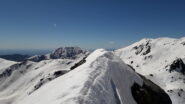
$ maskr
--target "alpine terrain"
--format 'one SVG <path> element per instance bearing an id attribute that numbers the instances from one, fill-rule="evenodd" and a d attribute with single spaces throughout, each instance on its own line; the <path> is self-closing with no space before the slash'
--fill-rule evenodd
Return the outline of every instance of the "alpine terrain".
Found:
<path id="1" fill-rule="evenodd" d="M 158 38 L 156 39 L 143 39 L 127 47 L 120 49 L 116 50 L 114 53 L 119 57 L 126 63 L 128 64 L 135 69 L 136 72 L 144 76 L 152 81 L 158 85 L 169 95 L 171 99 L 173 104 L 184 104 L 185 102 L 185 63 L 184 65 L 185 59 L 185 38 L 178 39 L 168 38 Z"/>
<path id="2" fill-rule="evenodd" d="M 98 49 L 91 53 L 85 51 L 78 47 L 66 47 L 62 48 L 57 48 L 54 52 L 44 55 L 39 55 L 31 57 L 26 60 L 22 62 L 18 62 L 6 61 L 7 60 L 0 61 L 1 70 L 0 75 L 0 104 L 172 104 L 171 100 L 167 93 L 157 85 L 148 79 L 144 76 L 136 73 L 132 67 L 126 64 L 118 57 L 112 52 L 107 51 L 103 49 Z M 181 75 L 175 72 L 176 68 L 170 72 L 175 74 L 172 75 Z M 159 78 L 156 74 L 154 78 Z M 178 71 L 182 71 L 179 68 Z M 174 77 L 175 82 L 176 77 Z M 164 88 L 164 86 L 160 86 Z"/>

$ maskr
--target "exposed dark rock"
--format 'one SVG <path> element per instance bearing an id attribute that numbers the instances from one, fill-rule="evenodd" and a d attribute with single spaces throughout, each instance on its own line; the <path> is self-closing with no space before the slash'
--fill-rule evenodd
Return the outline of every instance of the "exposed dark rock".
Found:
<path id="1" fill-rule="evenodd" d="M 180 72 L 183 74 L 185 74 L 185 65 L 181 58 L 177 58 L 179 59 L 174 60 L 170 66 L 169 72 L 175 71 Z"/>
<path id="2" fill-rule="evenodd" d="M 143 86 L 138 85 L 140 84 L 134 83 L 133 86 L 131 88 L 132 94 L 134 98 L 137 103 L 138 104 L 172 104 L 170 97 L 158 86 L 149 80 L 144 77 L 140 75 L 144 82 Z"/>
<path id="3" fill-rule="evenodd" d="M 154 75 L 153 74 L 149 74 L 149 76 L 153 77 Z"/>
<path id="4" fill-rule="evenodd" d="M 167 92 L 173 93 L 173 90 L 167 90 Z"/>
<path id="5" fill-rule="evenodd" d="M 67 73 L 69 71 L 63 70 L 57 70 L 59 71 L 55 71 L 51 76 L 49 73 L 49 76 L 44 78 L 41 78 L 38 83 L 34 86 L 34 88 L 29 94 L 33 93 L 35 91 L 41 87 L 43 85 L 57 78 L 58 77 L 59 77 Z"/>
<path id="6" fill-rule="evenodd" d="M 42 81 L 41 81 L 36 85 L 34 87 L 34 91 L 38 89 L 42 86 L 44 82 Z"/>
<path id="7" fill-rule="evenodd" d="M 141 53 L 143 54 L 141 55 L 148 55 L 146 54 L 150 53 L 151 49 L 151 44 L 149 39 L 146 43 L 145 45 L 144 43 L 138 46 L 133 47 L 133 49 L 137 50 L 136 51 L 135 54 L 137 55 Z"/>
<path id="8" fill-rule="evenodd" d="M 179 90 L 182 92 L 185 90 L 181 89 Z"/>
<path id="9" fill-rule="evenodd" d="M 145 55 L 144 60 L 151 59 L 152 57 L 152 55 L 148 55 L 150 56 L 146 56 Z"/>
<path id="10" fill-rule="evenodd" d="M 179 93 L 178 91 L 178 96 L 181 97 L 180 91 Z"/>
<path id="11" fill-rule="evenodd" d="M 69 62 L 65 63 L 68 65 L 72 63 L 71 61 Z"/>
<path id="12" fill-rule="evenodd" d="M 139 46 L 132 47 L 136 50 L 135 54 L 137 55 L 141 53 L 144 47 L 143 45 L 139 45 Z"/>
<path id="13" fill-rule="evenodd" d="M 180 43 L 183 45 L 185 45 L 185 42 Z"/>
<path id="14" fill-rule="evenodd" d="M 146 54 L 150 53 L 151 49 L 151 46 L 147 46 L 146 49 L 145 53 L 144 51 L 143 54 L 144 55 L 148 55 Z"/>
<path id="15" fill-rule="evenodd" d="M 36 67 L 35 70 L 36 70 L 40 67 Z"/>
<path id="16" fill-rule="evenodd" d="M 27 61 L 23 61 L 25 62 L 18 63 L 11 66 L 5 70 L 0 74 L 0 78 L 5 77 L 9 77 L 12 73 L 14 71 L 20 69 L 18 68 L 27 64 Z M 29 65 L 25 68 L 28 68 L 32 65 Z M 20 73 L 24 73 L 22 72 L 24 71 L 20 72 Z"/>
<path id="17" fill-rule="evenodd" d="M 184 90 L 182 89 L 178 89 L 177 91 L 177 95 L 180 97 L 183 97 Z"/>
<path id="18" fill-rule="evenodd" d="M 131 56 L 129 57 L 127 58 L 130 59 L 133 57 Z"/>
<path id="19" fill-rule="evenodd" d="M 142 54 L 142 55 L 146 55 L 151 52 L 151 45 L 150 40 L 148 40 L 145 46 L 145 50 Z"/>
<path id="20" fill-rule="evenodd" d="M 166 65 L 165 68 L 166 68 L 170 65 Z"/>
<path id="21" fill-rule="evenodd" d="M 133 61 L 129 62 L 132 64 L 133 64 Z"/>
<path id="22" fill-rule="evenodd" d="M 85 60 L 86 58 L 85 56 L 82 60 L 77 63 L 73 64 L 75 65 L 70 68 L 72 70 L 85 63 L 87 61 Z"/>
<path id="23" fill-rule="evenodd" d="M 60 76 L 68 72 L 66 71 L 61 70 L 54 72 L 54 74 L 55 78 Z"/>

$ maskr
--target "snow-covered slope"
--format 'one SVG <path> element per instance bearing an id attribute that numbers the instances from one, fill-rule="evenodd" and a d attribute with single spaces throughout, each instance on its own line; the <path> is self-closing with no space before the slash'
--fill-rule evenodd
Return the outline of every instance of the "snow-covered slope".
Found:
<path id="1" fill-rule="evenodd" d="M 30 61 L 34 61 L 37 62 L 44 60 L 55 59 L 73 59 L 78 58 L 84 55 L 85 53 L 87 56 L 88 52 L 84 50 L 83 50 L 79 47 L 62 47 L 57 49 L 51 53 L 44 55 L 37 55 L 29 58 Z"/>
<path id="2" fill-rule="evenodd" d="M 10 66 L 16 63 L 17 62 L 7 60 L 0 58 L 0 73 L 3 71 L 5 71 L 3 70 Z"/>
<path id="3" fill-rule="evenodd" d="M 16 104 L 16 103 L 17 99 L 22 98 L 23 98 L 30 95 L 36 91 L 41 87 L 50 82 L 56 78 L 70 71 L 72 66 L 73 66 L 81 60 L 84 58 L 82 57 L 79 58 L 74 60 L 72 59 L 65 59 L 45 60 L 38 62 L 27 61 L 20 63 L 15 64 L 6 69 L 1 73 L 0 74 L 0 103 L 3 104 Z M 19 103 L 17 103 L 17 104 L 21 104 Z"/>
<path id="4" fill-rule="evenodd" d="M 185 38 L 178 39 L 168 38 L 159 38 L 157 39 L 144 39 L 129 46 L 121 49 L 116 50 L 115 53 L 118 56 L 125 62 L 135 68 L 137 72 L 145 76 L 150 79 L 164 89 L 170 96 L 172 100 L 173 104 L 184 104 L 185 102 L 185 91 L 184 93 L 185 87 L 185 77 L 184 73 L 185 69 L 183 60 L 185 59 Z"/>
<path id="5" fill-rule="evenodd" d="M 114 91 L 112 88 L 111 84 L 111 80 L 112 80 L 116 87 L 116 89 L 121 101 L 127 104 L 136 104 L 131 94 L 131 90 L 130 89 L 133 83 L 136 82 L 140 85 L 142 85 L 142 79 L 140 78 L 135 74 L 133 74 L 132 70 L 128 70 L 123 64 L 116 63 L 120 60 L 113 59 L 115 58 L 110 54 L 106 53 L 106 51 L 102 50 L 98 50 L 95 52 L 86 59 L 87 61 L 86 63 L 74 70 L 64 75 L 39 89 L 38 91 L 29 96 L 28 96 L 22 100 L 20 98 L 20 102 L 17 103 L 20 104 L 37 104 L 35 103 L 42 104 L 75 104 L 116 104 L 117 100 L 114 96 Z M 125 72 L 126 73 L 128 74 L 124 76 Z M 38 100 L 38 96 L 42 96 L 39 98 Z M 111 70 L 111 69 L 115 69 L 116 70 Z M 48 89 L 52 89 L 53 90 L 48 90 Z M 121 70 L 124 69 L 125 67 L 125 70 Z"/>
<path id="6" fill-rule="evenodd" d="M 98 49 L 86 58 L 86 56 L 75 59 L 55 59 L 45 60 L 38 62 L 26 61 L 12 66 L 5 70 L 0 76 L 0 103 L 5 104 L 138 104 L 149 104 L 147 103 L 141 103 L 146 100 L 140 100 L 147 98 L 147 101 L 151 104 L 156 104 L 154 101 L 161 101 L 157 104 L 171 104 L 171 102 L 167 95 L 157 86 L 153 84 L 149 81 L 141 77 L 136 73 L 132 69 L 132 68 L 123 63 L 121 59 L 115 56 L 112 52 L 108 52 L 102 49 Z M 137 99 L 139 95 L 142 99 Z M 147 96 L 141 97 L 140 94 Z"/>

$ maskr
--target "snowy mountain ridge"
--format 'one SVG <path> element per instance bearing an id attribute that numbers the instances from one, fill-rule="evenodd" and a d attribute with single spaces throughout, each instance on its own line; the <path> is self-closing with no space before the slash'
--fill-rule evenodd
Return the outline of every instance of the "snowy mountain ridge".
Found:
<path id="1" fill-rule="evenodd" d="M 88 56 L 84 55 L 78 58 L 72 59 L 53 59 L 43 60 L 38 62 L 32 61 L 27 61 L 15 64 L 4 70 L 0 75 L 0 102 L 3 104 L 67 104 L 125 104 L 171 104 L 171 101 L 167 94 L 159 87 L 150 81 L 139 75 L 132 70 L 132 68 L 125 64 L 121 59 L 117 57 L 111 52 L 106 51 L 103 49 L 98 49 L 92 53 Z"/>
<path id="2" fill-rule="evenodd" d="M 97 50 L 94 54 L 90 55 L 86 60 L 88 61 L 86 63 L 67 74 L 55 80 L 49 84 L 45 86 L 24 100 L 23 99 L 23 103 L 21 101 L 21 104 L 29 104 L 37 103 L 42 104 L 50 102 L 53 104 L 56 104 L 52 102 L 56 100 L 56 98 L 52 96 L 51 95 L 53 91 L 57 93 L 59 89 L 62 92 L 57 94 L 62 94 L 59 96 L 64 96 L 60 99 L 57 99 L 62 102 L 62 103 L 69 104 L 112 104 L 116 102 L 117 102 L 114 96 L 114 94 L 109 81 L 111 80 L 108 76 L 110 75 L 107 75 L 112 73 L 113 72 L 109 72 L 107 68 L 108 68 L 107 63 L 109 61 L 106 57 L 114 58 L 109 54 L 105 53 L 105 51 L 103 50 Z M 134 81 L 136 81 L 141 85 L 143 84 L 142 83 L 141 79 L 135 79 L 133 75 L 133 81 L 127 81 L 130 83 L 124 84 L 124 85 L 128 86 L 124 88 L 125 92 L 124 93 L 128 92 L 131 85 Z M 128 97 L 125 102 L 129 104 L 136 104 L 130 92 L 127 94 L 122 94 L 124 95 L 128 95 L 124 97 Z M 46 99 L 41 97 L 39 100 L 37 99 L 38 93 L 45 93 L 43 92 L 48 93 L 50 94 L 46 94 L 50 96 L 49 99 Z M 53 85 L 55 86 L 56 90 L 55 89 L 51 91 L 47 91 L 49 87 L 49 89 L 53 87 Z M 57 83 L 62 83 L 68 87 L 62 87 L 61 89 L 61 85 Z M 74 80 L 74 79 L 78 79 L 79 80 Z M 121 77 L 119 76 L 119 78 L 123 78 Z M 122 83 L 118 83 L 116 84 L 120 84 Z M 118 76 L 113 76 L 116 77 Z M 116 79 L 111 79 L 114 80 Z"/>
<path id="3" fill-rule="evenodd" d="M 80 57 L 80 56 L 86 54 L 86 56 L 89 52 L 85 50 L 83 50 L 79 47 L 61 47 L 57 49 L 51 53 L 44 55 L 36 55 L 32 57 L 29 58 L 30 61 L 34 61 L 36 62 L 44 60 L 55 59 L 74 59 Z"/>
<path id="4" fill-rule="evenodd" d="M 184 104 L 185 100 L 185 91 L 184 93 L 185 87 L 184 65 L 185 59 L 185 39 L 184 37 L 179 39 L 169 38 L 146 39 L 143 39 L 131 45 L 121 49 L 116 50 L 114 53 L 119 57 L 126 63 L 132 66 L 136 71 L 137 72 L 143 75 L 151 80 L 157 84 L 165 90 L 170 96 L 172 100 L 173 104 Z"/>
<path id="5" fill-rule="evenodd" d="M 16 62 L 7 60 L 0 58 L 0 72 L 1 74 L 4 70 L 5 69 L 12 65 L 18 63 Z"/>

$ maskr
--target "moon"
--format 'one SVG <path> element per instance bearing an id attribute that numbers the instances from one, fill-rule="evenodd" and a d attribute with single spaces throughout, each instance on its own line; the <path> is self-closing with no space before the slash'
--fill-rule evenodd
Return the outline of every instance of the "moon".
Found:
<path id="1" fill-rule="evenodd" d="M 52 25 L 55 27 L 58 25 L 54 24 Z"/>

